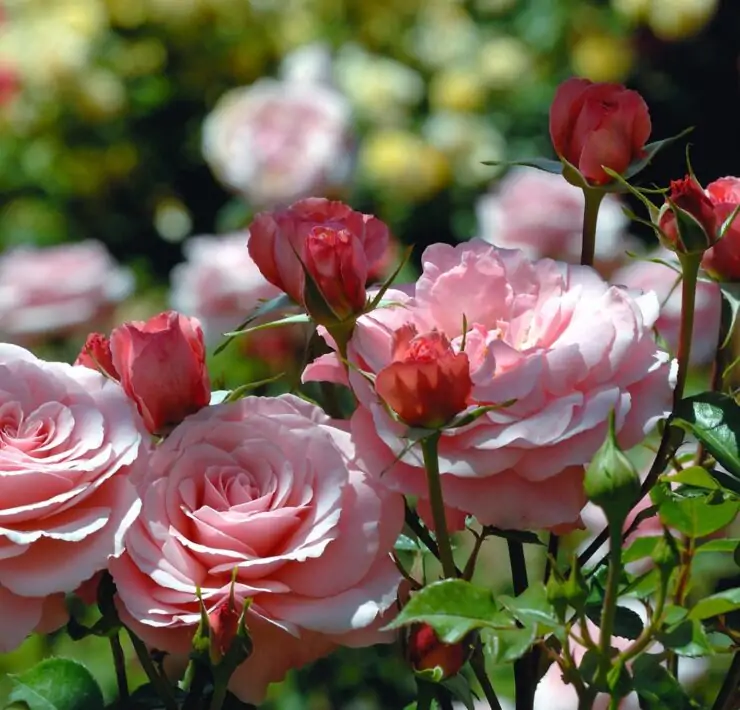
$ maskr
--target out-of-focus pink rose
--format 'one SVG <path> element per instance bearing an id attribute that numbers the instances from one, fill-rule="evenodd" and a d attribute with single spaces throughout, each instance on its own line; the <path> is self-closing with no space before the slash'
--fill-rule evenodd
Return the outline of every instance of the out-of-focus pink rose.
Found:
<path id="1" fill-rule="evenodd" d="M 203 129 L 203 154 L 214 173 L 225 185 L 246 196 L 249 201 L 258 206 L 286 205 L 299 198 L 327 192 L 343 184 L 348 178 L 352 163 L 351 108 L 343 95 L 326 84 L 283 81 L 264 78 L 250 86 L 232 90 L 222 97 L 206 120 Z"/>
<path id="2" fill-rule="evenodd" d="M 445 334 L 456 351 L 463 349 L 470 363 L 471 405 L 513 404 L 487 413 L 462 428 L 443 431 L 439 446 L 441 478 L 446 506 L 475 515 L 482 523 L 510 529 L 551 529 L 560 531 L 580 525 L 580 511 L 584 504 L 583 468 L 605 439 L 609 413 L 615 409 L 618 438 L 623 448 L 637 445 L 655 422 L 670 409 L 669 357 L 658 349 L 650 331 L 659 311 L 655 294 L 632 297 L 622 289 L 610 287 L 592 269 L 546 260 L 531 262 L 518 250 L 499 250 L 478 239 L 455 247 L 439 244 L 429 247 L 423 254 L 423 272 L 410 297 L 401 291 L 388 292 L 388 299 L 396 304 L 360 317 L 348 346 L 349 381 L 361 405 L 352 417 L 352 429 L 360 460 L 371 470 L 385 471 L 381 480 L 394 489 L 423 498 L 428 496 L 421 452 L 407 444 L 407 427 L 392 420 L 362 371 L 375 375 L 392 361 L 393 333 L 404 325 L 427 331 L 434 328 Z M 330 357 L 305 370 L 304 380 L 331 375 Z M 334 371 L 342 369 L 335 357 Z"/>
<path id="3" fill-rule="evenodd" d="M 740 281 L 740 219 L 737 215 L 722 239 L 705 253 L 702 263 L 704 269 L 718 279 L 730 281 Z M 714 205 L 719 224 L 723 224 L 734 212 L 740 203 L 740 178 L 728 176 L 720 179 L 708 185 L 705 191 Z"/>
<path id="4" fill-rule="evenodd" d="M 343 203 L 320 198 L 309 198 L 295 203 L 285 210 L 258 214 L 250 226 L 249 253 L 266 279 L 286 293 L 297 303 L 304 303 L 305 267 L 307 263 L 308 240 L 316 229 L 347 232 L 360 246 L 352 250 L 352 262 L 362 267 L 362 284 L 372 267 L 383 259 L 389 239 L 388 227 L 374 216 L 356 212 Z"/>
<path id="5" fill-rule="evenodd" d="M 675 353 L 678 345 L 682 297 L 679 273 L 665 265 L 648 261 L 636 261 L 614 273 L 611 279 L 611 283 L 646 292 L 652 291 L 656 293 L 660 304 L 660 315 L 655 325 L 660 335 L 666 342 L 671 351 Z M 691 362 L 695 365 L 701 365 L 712 361 L 716 347 L 720 320 L 721 296 L 718 284 L 699 280 L 696 293 L 696 309 L 691 354 Z M 665 248 L 649 254 L 649 258 L 657 258 L 680 267 L 674 255 Z"/>
<path id="6" fill-rule="evenodd" d="M 66 335 L 83 329 L 87 331 L 99 325 L 104 325 L 113 306 L 130 294 L 133 288 L 133 278 L 129 271 L 116 265 L 109 253 L 101 243 L 93 241 L 42 248 L 21 247 L 0 254 L 0 337 L 15 342 L 27 342 L 35 338 L 53 335 Z"/>
<path id="7" fill-rule="evenodd" d="M 392 353 L 393 362 L 378 372 L 375 381 L 375 389 L 382 400 L 408 425 L 431 428 L 440 427 L 466 408 L 472 387 L 469 359 L 464 352 L 455 352 L 444 334 L 435 331 L 419 334 L 413 325 L 402 327 L 393 334 Z"/>
<path id="8" fill-rule="evenodd" d="M 113 363 L 110 342 L 108 338 L 99 333 L 91 333 L 88 336 L 74 364 L 84 366 L 94 370 L 101 371 L 109 377 L 116 380 L 121 380 Z"/>
<path id="9" fill-rule="evenodd" d="M 192 238 L 185 243 L 184 252 L 187 260 L 174 268 L 171 274 L 172 289 L 170 296 L 172 306 L 175 310 L 200 319 L 208 342 L 218 342 L 224 333 L 232 330 L 263 302 L 271 300 L 282 292 L 264 278 L 250 255 L 247 247 L 248 235 L 246 231 L 217 236 L 204 235 Z"/>
<path id="10" fill-rule="evenodd" d="M 550 111 L 550 134 L 556 153 L 578 169 L 585 179 L 596 186 L 611 182 L 612 178 L 602 168 L 607 167 L 618 173 L 623 173 L 633 160 L 642 157 L 646 143 L 651 131 L 651 122 L 647 105 L 641 95 L 618 84 L 604 83 L 594 83 L 588 80 L 574 77 L 562 83 L 557 89 Z"/>
<path id="11" fill-rule="evenodd" d="M 123 534 L 138 512 L 139 502 L 129 476 L 146 467 L 147 448 L 143 442 L 146 434 L 139 418 L 120 386 L 88 368 L 39 360 L 19 346 L 0 344 L 0 537 L 0 631 L 0 653 L 12 650 L 34 629 L 49 631 L 65 622 L 64 596 L 107 565 L 109 556 L 121 554 Z"/>
<path id="12" fill-rule="evenodd" d="M 207 408 L 187 419 L 156 449 L 142 487 L 143 512 L 126 537 L 126 552 L 110 566 L 119 592 L 121 613 L 145 641 L 163 650 L 186 655 L 199 619 L 198 586 L 209 613 L 231 593 L 232 570 L 236 569 L 234 592 L 238 608 L 247 597 L 253 600 L 246 619 L 255 651 L 231 678 L 230 689 L 244 701 L 260 703 L 268 684 L 282 679 L 287 670 L 329 653 L 336 645 L 367 645 L 393 638 L 379 629 L 395 602 L 400 576 L 389 555 L 403 524 L 403 500 L 355 465 L 350 435 L 317 408 L 289 394 L 276 398 L 249 398 Z"/>
<path id="13" fill-rule="evenodd" d="M 199 321 L 169 310 L 144 322 L 130 321 L 113 330 L 110 340 L 113 365 L 120 376 L 121 383 L 126 393 L 135 403 L 149 431 L 156 434 L 165 434 L 189 415 L 208 405 L 210 400 L 210 381 L 205 362 L 205 348 Z"/>
<path id="14" fill-rule="evenodd" d="M 494 186 L 494 191 L 481 197 L 476 206 L 478 222 L 478 236 L 499 247 L 521 249 L 531 259 L 547 257 L 567 261 L 579 261 L 581 250 L 584 203 L 583 191 L 567 182 L 563 177 L 531 168 L 515 168 Z M 625 251 L 634 248 L 634 240 L 626 234 L 627 220 L 616 197 L 609 195 L 601 203 L 597 225 L 596 246 L 596 266 L 604 274 L 623 262 Z"/>

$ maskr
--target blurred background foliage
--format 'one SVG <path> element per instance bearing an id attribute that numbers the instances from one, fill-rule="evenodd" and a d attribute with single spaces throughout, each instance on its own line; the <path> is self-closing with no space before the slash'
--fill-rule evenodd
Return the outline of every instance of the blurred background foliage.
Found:
<path id="1" fill-rule="evenodd" d="M 643 93 L 651 109 L 654 139 L 666 137 L 694 125 L 692 163 L 702 183 L 740 172 L 740 2 L 731 0 L 0 0 L 0 258 L 11 248 L 97 240 L 134 273 L 136 284 L 105 325 L 151 314 L 169 305 L 170 272 L 183 258 L 187 238 L 244 229 L 260 205 L 218 182 L 202 153 L 203 122 L 227 91 L 279 74 L 294 51 L 319 43 L 329 60 L 330 83 L 343 95 L 351 108 L 351 170 L 331 192 L 358 209 L 383 217 L 403 244 L 423 245 L 468 238 L 477 232 L 475 202 L 502 171 L 480 162 L 551 154 L 547 129 L 548 107 L 557 84 L 574 73 L 597 81 L 623 82 Z M 271 707 L 283 709 L 399 708 L 409 701 L 414 685 L 396 647 L 381 650 L 345 651 L 296 674 L 275 691 Z M 106 644 L 99 639 L 73 645 L 63 634 L 45 639 L 33 637 L 18 651 L 0 658 L 0 673 L 17 671 L 46 654 L 81 655 L 112 694 L 114 685 Z M 229 385 L 270 374 L 262 359 L 235 349 L 214 364 L 214 380 Z M 683 149 L 673 148 L 648 169 L 643 180 L 663 185 L 686 172 Z M 78 331 L 70 337 L 34 340 L 34 349 L 73 359 L 87 331 Z M 508 572 L 493 544 L 483 573 L 505 588 Z M 707 572 L 708 585 L 724 572 L 716 566 Z M 8 682 L 0 679 L 0 701 Z M 504 670 L 498 684 L 511 682 Z"/>

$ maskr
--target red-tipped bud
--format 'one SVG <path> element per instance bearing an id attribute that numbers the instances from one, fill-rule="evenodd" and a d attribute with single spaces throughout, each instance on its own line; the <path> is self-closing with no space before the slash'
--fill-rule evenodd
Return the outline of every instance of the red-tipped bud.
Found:
<path id="1" fill-rule="evenodd" d="M 410 628 L 406 646 L 407 659 L 415 671 L 431 670 L 437 667 L 441 668 L 444 678 L 448 678 L 457 674 L 465 663 L 468 655 L 468 645 L 463 641 L 453 644 L 445 644 L 440 641 L 432 627 L 426 624 L 414 624 Z"/>
<path id="2" fill-rule="evenodd" d="M 662 233 L 661 239 L 667 248 L 679 253 L 689 254 L 702 253 L 712 246 L 717 240 L 720 226 L 714 205 L 696 179 L 688 175 L 685 178 L 671 182 L 668 198 L 658 217 L 658 225 Z"/>
<path id="3" fill-rule="evenodd" d="M 219 663 L 223 657 L 227 654 L 233 643 L 238 631 L 240 618 L 242 611 L 236 608 L 233 597 L 229 596 L 221 600 L 208 615 L 209 624 L 211 632 L 211 659 L 214 664 Z"/>
<path id="4" fill-rule="evenodd" d="M 467 407 L 472 387 L 469 359 L 465 353 L 455 353 L 445 335 L 435 330 L 419 335 L 413 326 L 405 326 L 395 332 L 393 342 L 393 363 L 380 371 L 376 378 L 375 387 L 378 394 L 403 422 L 410 425 L 438 429 Z"/>

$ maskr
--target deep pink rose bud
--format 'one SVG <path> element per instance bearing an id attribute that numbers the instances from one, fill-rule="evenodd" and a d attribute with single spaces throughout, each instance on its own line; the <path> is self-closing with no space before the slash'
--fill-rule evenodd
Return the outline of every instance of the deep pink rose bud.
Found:
<path id="1" fill-rule="evenodd" d="M 321 226 L 312 229 L 307 238 L 305 267 L 314 280 L 325 301 L 340 321 L 353 313 L 360 313 L 365 306 L 366 300 L 365 284 L 367 280 L 368 267 L 363 248 L 358 238 L 346 229 L 337 230 Z"/>
<path id="2" fill-rule="evenodd" d="M 211 659 L 213 663 L 219 663 L 229 650 L 238 632 L 241 609 L 236 608 L 233 598 L 229 596 L 221 600 L 208 615 L 211 632 Z"/>
<path id="3" fill-rule="evenodd" d="M 736 215 L 722 237 L 705 254 L 702 261 L 703 268 L 714 277 L 723 281 L 740 281 L 740 216 Z M 719 226 L 723 225 L 734 213 L 740 203 L 740 178 L 728 176 L 715 181 L 707 186 L 706 193 L 714 205 Z"/>
<path id="4" fill-rule="evenodd" d="M 409 662 L 415 671 L 431 670 L 438 666 L 443 672 L 443 678 L 448 678 L 457 674 L 465 663 L 468 655 L 467 644 L 463 641 L 453 644 L 446 644 L 440 641 L 432 627 L 424 623 L 411 625 L 406 644 L 406 655 Z"/>
<path id="5" fill-rule="evenodd" d="M 716 214 L 715 207 L 699 183 L 691 176 L 687 175 L 684 179 L 671 181 L 669 196 L 658 217 L 658 225 L 662 231 L 661 240 L 667 248 L 679 253 L 702 253 L 716 242 L 720 225 Z"/>
<path id="6" fill-rule="evenodd" d="M 305 306 L 305 268 L 312 268 L 312 273 L 319 274 L 326 287 L 331 277 L 345 280 L 334 285 L 330 291 L 337 304 L 343 300 L 354 307 L 361 299 L 355 283 L 358 277 L 367 274 L 383 259 L 389 240 L 388 227 L 374 216 L 357 212 L 341 202 L 318 198 L 308 198 L 297 202 L 283 210 L 258 214 L 250 226 L 248 246 L 250 256 L 266 279 L 286 293 L 296 302 Z M 337 254 L 332 254 L 328 244 L 313 246 L 314 254 L 309 258 L 308 241 L 329 239 L 318 235 L 332 233 L 346 233 L 345 237 L 337 238 L 338 243 L 346 241 L 352 246 L 342 245 Z M 309 267 L 308 260 L 312 259 L 313 267 Z M 325 263 L 319 259 L 330 259 Z M 334 305 L 328 296 L 326 300 Z"/>
<path id="7" fill-rule="evenodd" d="M 113 363 L 120 376 L 121 383 L 126 393 L 135 403 L 149 431 L 161 435 L 166 434 L 187 416 L 208 405 L 210 401 L 210 382 L 205 363 L 205 350 L 202 331 L 198 321 L 170 310 L 143 322 L 127 322 L 113 331 L 110 340 Z"/>
<path id="8" fill-rule="evenodd" d="M 550 135 L 556 153 L 577 169 L 590 184 L 603 185 L 613 180 L 603 169 L 603 165 L 620 174 L 624 173 L 630 164 L 644 155 L 644 147 L 651 131 L 651 122 L 647 106 L 640 94 L 617 84 L 605 83 L 593 83 L 585 79 L 571 78 L 558 87 L 550 111 Z"/>
<path id="9" fill-rule="evenodd" d="M 404 326 L 395 332 L 393 342 L 393 362 L 378 372 L 375 382 L 376 392 L 407 425 L 431 428 L 441 427 L 466 408 L 471 392 L 470 364 L 466 353 L 454 353 L 448 339 L 441 332 L 434 330 L 419 336 L 413 326 Z"/>
<path id="10" fill-rule="evenodd" d="M 94 332 L 88 335 L 87 339 L 78 356 L 74 364 L 84 366 L 91 369 L 100 371 L 112 379 L 116 380 L 120 379 L 112 360 L 111 348 L 109 339 L 102 334 Z"/>

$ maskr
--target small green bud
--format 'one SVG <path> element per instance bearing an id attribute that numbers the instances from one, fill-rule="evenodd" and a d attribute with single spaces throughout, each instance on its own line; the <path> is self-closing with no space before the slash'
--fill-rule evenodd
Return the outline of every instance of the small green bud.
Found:
<path id="1" fill-rule="evenodd" d="M 588 596 L 589 590 L 587 582 L 578 563 L 577 554 L 574 557 L 569 576 L 564 586 L 565 596 L 569 605 L 579 612 L 584 610 Z"/>
<path id="2" fill-rule="evenodd" d="M 585 492 L 590 501 L 604 510 L 610 526 L 622 527 L 630 511 L 638 499 L 641 486 L 639 476 L 634 466 L 620 448 L 616 440 L 615 423 L 615 416 L 612 410 L 609 420 L 607 439 L 595 455 L 587 469 L 584 481 Z"/>
<path id="3" fill-rule="evenodd" d="M 549 577 L 546 587 L 546 597 L 554 609 L 560 621 L 564 621 L 565 619 L 568 607 L 568 601 L 565 589 L 565 583 L 561 576 L 554 573 Z"/>

